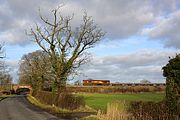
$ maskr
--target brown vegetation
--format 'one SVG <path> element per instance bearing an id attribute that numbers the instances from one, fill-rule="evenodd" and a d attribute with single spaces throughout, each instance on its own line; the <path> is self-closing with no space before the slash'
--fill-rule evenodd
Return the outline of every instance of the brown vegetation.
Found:
<path id="1" fill-rule="evenodd" d="M 127 111 L 121 109 L 122 105 L 124 106 L 127 105 L 123 102 L 119 103 L 121 102 L 115 102 L 107 105 L 107 110 L 106 114 L 101 113 L 101 111 L 98 111 L 97 118 L 100 120 L 127 120 L 131 118 L 132 116 L 126 112 Z"/>
<path id="2" fill-rule="evenodd" d="M 81 106 L 85 106 L 85 102 L 83 97 L 81 96 L 77 96 L 73 94 L 69 93 L 63 93 L 59 95 L 57 94 L 53 94 L 50 92 L 38 91 L 40 92 L 36 92 L 34 95 L 39 101 L 45 104 L 52 105 L 54 105 L 61 108 L 70 110 L 74 110 L 80 108 Z"/>
<path id="3" fill-rule="evenodd" d="M 71 86 L 73 87 L 68 87 L 65 89 L 69 92 L 82 93 L 134 93 L 149 92 L 163 92 L 165 91 L 165 87 L 163 86 Z"/>
<path id="4" fill-rule="evenodd" d="M 117 101 L 113 103 L 107 105 L 107 110 L 105 115 L 102 111 L 98 111 L 98 113 L 96 116 L 92 116 L 95 118 L 99 120 L 175 120 L 179 120 L 179 118 L 178 114 L 180 114 L 178 110 L 176 116 L 173 117 L 175 119 L 172 119 L 172 116 L 170 116 L 169 112 L 170 112 L 167 106 L 164 101 L 156 103 L 154 102 L 132 102 L 129 104 L 128 104 L 124 102 L 119 102 Z M 122 104 L 125 108 L 127 108 L 122 110 Z"/>
<path id="5" fill-rule="evenodd" d="M 128 112 L 132 114 L 135 119 L 142 120 L 170 120 L 172 119 L 172 116 L 170 114 L 170 110 L 166 104 L 165 101 L 161 101 L 163 102 L 154 103 L 156 102 L 131 102 L 130 105 Z M 180 116 L 180 111 L 176 111 L 176 115 L 174 117 L 173 115 L 174 120 L 178 120 L 179 118 L 178 113 Z"/>

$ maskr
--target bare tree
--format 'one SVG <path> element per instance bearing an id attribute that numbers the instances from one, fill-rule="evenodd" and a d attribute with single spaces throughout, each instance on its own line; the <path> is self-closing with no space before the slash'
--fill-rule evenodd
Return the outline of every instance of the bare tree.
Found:
<path id="1" fill-rule="evenodd" d="M 0 46 L 0 59 L 3 59 L 4 57 L 3 53 L 4 53 L 3 49 L 3 45 L 1 43 Z M 0 70 L 3 66 L 3 61 L 0 60 Z"/>
<path id="2" fill-rule="evenodd" d="M 37 43 L 50 57 L 53 72 L 56 76 L 56 78 L 54 81 L 54 88 L 57 88 L 60 93 L 64 90 L 68 76 L 71 74 L 78 68 L 88 60 L 88 57 L 86 53 L 88 49 L 93 48 L 97 42 L 101 40 L 105 33 L 95 24 L 92 18 L 85 13 L 83 16 L 82 24 L 74 30 L 73 29 L 71 25 L 73 17 L 67 16 L 66 17 L 62 16 L 60 12 L 59 13 L 60 8 L 58 7 L 59 8 L 52 10 L 53 16 L 53 20 L 52 22 L 41 15 L 40 16 L 41 20 L 46 24 L 43 26 L 36 25 L 36 28 L 32 29 L 31 30 L 31 35 L 35 40 Z"/>
<path id="3" fill-rule="evenodd" d="M 4 58 L 3 54 L 2 56 L 3 52 L 3 46 L 4 45 L 0 44 L 0 59 Z"/>
<path id="4" fill-rule="evenodd" d="M 12 77 L 9 72 L 10 69 L 9 66 L 6 65 L 4 61 L 0 61 L 0 84 L 4 84 L 5 85 L 13 83 L 12 82 Z"/>
<path id="5" fill-rule="evenodd" d="M 2 59 L 6 56 L 2 53 L 4 53 L 3 46 L 3 44 L 0 44 L 0 59 Z"/>
<path id="6" fill-rule="evenodd" d="M 30 53 L 27 54 L 22 57 L 20 62 L 19 75 L 19 83 L 22 84 L 28 84 L 33 86 L 34 90 L 41 90 L 45 87 L 45 83 L 50 82 L 47 80 L 54 79 L 49 75 L 51 75 L 50 71 L 51 67 L 49 59 L 49 56 L 45 52 L 38 50 L 37 51 Z"/>

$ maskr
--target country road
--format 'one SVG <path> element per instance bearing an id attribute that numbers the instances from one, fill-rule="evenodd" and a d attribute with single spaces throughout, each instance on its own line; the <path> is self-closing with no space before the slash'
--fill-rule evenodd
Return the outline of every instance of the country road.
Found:
<path id="1" fill-rule="evenodd" d="M 3 99 L 4 100 L 0 101 L 0 120 L 60 120 L 62 119 L 58 118 L 57 117 L 50 114 L 36 107 L 29 103 L 25 97 L 21 96 L 22 97 L 15 97 Z"/>

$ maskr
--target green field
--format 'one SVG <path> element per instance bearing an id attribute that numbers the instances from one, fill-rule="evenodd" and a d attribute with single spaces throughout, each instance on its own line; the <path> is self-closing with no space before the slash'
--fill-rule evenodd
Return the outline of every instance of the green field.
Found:
<path id="1" fill-rule="evenodd" d="M 107 110 L 106 109 L 108 103 L 112 103 L 114 101 L 122 101 L 122 102 L 124 101 L 128 103 L 128 102 L 133 101 L 152 101 L 157 102 L 163 100 L 164 96 L 164 93 L 140 93 L 138 94 L 82 94 L 80 95 L 84 96 L 86 104 L 87 105 L 97 110 L 99 109 L 103 110 Z"/>

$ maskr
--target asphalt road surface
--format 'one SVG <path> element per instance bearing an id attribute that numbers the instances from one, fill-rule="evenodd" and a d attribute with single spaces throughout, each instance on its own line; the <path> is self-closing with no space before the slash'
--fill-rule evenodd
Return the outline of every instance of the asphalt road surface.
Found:
<path id="1" fill-rule="evenodd" d="M 15 97 L 11 98 L 8 98 L 4 99 L 1 101 L 0 102 L 0 120 L 60 120 L 62 119 L 58 118 L 57 117 L 50 114 L 36 107 L 29 103 L 25 97 Z"/>

